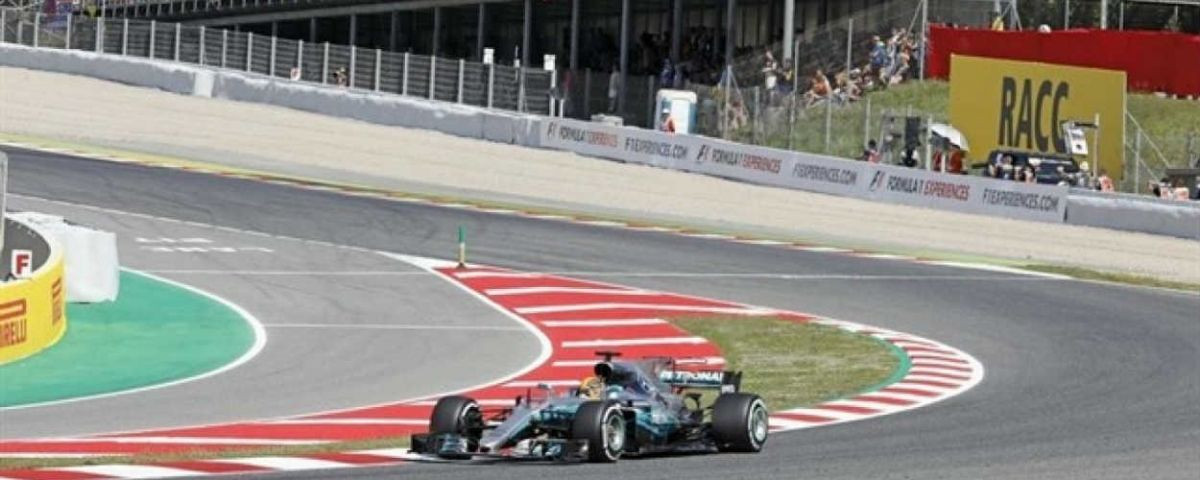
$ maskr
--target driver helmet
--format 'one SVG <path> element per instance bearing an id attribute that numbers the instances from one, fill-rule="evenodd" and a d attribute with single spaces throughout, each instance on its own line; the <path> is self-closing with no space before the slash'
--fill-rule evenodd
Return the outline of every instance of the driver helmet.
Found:
<path id="1" fill-rule="evenodd" d="M 594 376 L 589 376 L 582 380 L 579 387 L 579 396 L 588 399 L 600 399 L 604 389 L 604 381 L 598 377 Z"/>

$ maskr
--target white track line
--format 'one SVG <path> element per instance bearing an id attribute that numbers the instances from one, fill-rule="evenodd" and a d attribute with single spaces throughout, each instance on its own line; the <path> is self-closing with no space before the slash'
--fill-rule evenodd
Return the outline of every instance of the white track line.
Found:
<path id="1" fill-rule="evenodd" d="M 664 324 L 669 323 L 664 320 L 655 318 L 647 318 L 643 319 L 621 319 L 567 320 L 548 320 L 540 322 L 544 327 L 551 328 L 592 328 L 622 326 L 639 326 Z"/>
<path id="2" fill-rule="evenodd" d="M 669 337 L 647 338 L 619 339 L 604 339 L 573 341 L 565 341 L 561 343 L 561 348 L 584 348 L 628 346 L 665 345 L 692 344 L 698 345 L 708 343 L 707 340 L 701 337 L 691 336 L 693 337 Z"/>
<path id="3" fill-rule="evenodd" d="M 99 476 L 102 478 L 107 477 L 129 479 L 146 479 L 201 476 L 206 474 L 202 472 L 176 468 L 147 465 L 121 465 L 101 465 L 53 468 L 54 470 L 67 471 Z"/>
<path id="4" fill-rule="evenodd" d="M 261 422 L 256 424 L 263 425 L 403 425 L 424 426 L 429 424 L 429 419 L 403 418 L 329 418 L 325 419 L 291 419 L 275 420 L 267 422 Z"/>
<path id="5" fill-rule="evenodd" d="M 536 306 L 515 308 L 516 313 L 525 314 L 572 312 L 594 310 L 630 309 L 637 309 L 663 311 L 718 313 L 750 315 L 763 315 L 775 312 L 767 310 L 754 310 L 741 307 L 720 307 L 693 305 L 675 305 L 607 302 L 597 303 Z"/>
<path id="6" fill-rule="evenodd" d="M 525 331 L 525 327 L 517 326 L 495 326 L 473 325 L 424 325 L 402 324 L 321 324 L 299 323 L 280 323 L 278 324 L 266 324 L 266 328 L 279 328 L 346 329 L 351 330 L 355 329 L 378 330 L 432 330 L 439 331 L 443 330 L 484 331 Z"/>
<path id="7" fill-rule="evenodd" d="M 280 439 L 258 438 L 196 437 L 181 436 L 177 437 L 147 436 L 143 437 L 126 436 L 124 437 L 92 437 L 70 438 L 44 438 L 27 440 L 33 443 L 100 443 L 133 444 L 139 443 L 152 444 L 180 444 L 213 445 L 314 445 L 330 443 L 326 440 L 314 439 Z M 21 440 L 4 440 L 6 441 L 21 442 Z"/>
<path id="8" fill-rule="evenodd" d="M 353 465 L 334 461 L 315 459 L 300 457 L 252 457 L 248 458 L 213 460 L 217 462 L 233 464 L 246 465 L 280 471 L 310 470 L 343 468 L 353 466 Z"/>
<path id="9" fill-rule="evenodd" d="M 578 287 L 550 286 L 537 286 L 533 287 L 501 288 L 484 290 L 484 294 L 490 296 L 500 296 L 523 295 L 555 293 L 622 295 L 636 296 L 661 295 L 661 293 L 634 289 L 610 288 Z"/>

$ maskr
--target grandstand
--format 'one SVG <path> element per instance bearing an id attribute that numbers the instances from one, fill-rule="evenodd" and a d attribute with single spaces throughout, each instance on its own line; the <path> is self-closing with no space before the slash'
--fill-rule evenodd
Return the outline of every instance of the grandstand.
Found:
<path id="1" fill-rule="evenodd" d="M 369 49 L 481 61 L 487 48 L 495 64 L 541 69 L 550 54 L 558 72 L 556 95 L 564 101 L 566 115 L 586 119 L 599 112 L 620 115 L 628 125 L 652 125 L 654 91 L 665 86 L 701 89 L 727 78 L 744 88 L 763 84 L 764 51 L 774 52 L 782 80 L 803 89 L 803 80 L 820 68 L 828 73 L 866 64 L 871 36 L 889 37 L 897 27 L 908 32 L 919 45 L 925 27 L 933 23 L 988 26 L 995 10 L 1001 11 L 1008 26 L 1030 28 L 1045 22 L 1057 28 L 1107 24 L 1119 27 L 1200 31 L 1200 9 L 1191 1 L 1108 1 L 1107 16 L 1100 16 L 1100 0 L 618 0 L 45 0 L 45 13 L 72 11 L 76 14 L 198 25 L 310 43 L 325 43 Z M 924 71 L 923 47 L 917 47 L 908 76 L 920 77 Z M 36 4 L 35 0 L 0 0 L 7 3 Z M 620 72 L 616 83 L 609 78 L 613 70 Z M 608 98 L 610 89 L 620 92 L 615 99 Z"/>

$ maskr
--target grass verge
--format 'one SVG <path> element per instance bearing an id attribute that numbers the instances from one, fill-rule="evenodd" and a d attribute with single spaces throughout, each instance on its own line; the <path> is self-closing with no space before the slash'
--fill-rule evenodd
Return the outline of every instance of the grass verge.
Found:
<path id="1" fill-rule="evenodd" d="M 695 335 L 709 339 L 720 348 L 727 362 L 726 369 L 744 371 L 742 386 L 744 391 L 758 394 L 764 398 L 771 409 L 780 410 L 807 406 L 872 390 L 907 371 L 907 363 L 892 346 L 872 337 L 853 333 L 834 327 L 809 323 L 803 323 L 772 317 L 688 317 L 672 320 L 677 326 Z"/>
<path id="2" fill-rule="evenodd" d="M 1032 264 L 1018 267 L 1027 270 L 1065 275 L 1082 280 L 1091 280 L 1138 286 L 1173 289 L 1187 292 L 1200 293 L 1200 284 L 1160 279 L 1152 277 L 1130 274 L 1106 272 L 1077 267 Z"/>
<path id="3" fill-rule="evenodd" d="M 410 437 L 404 436 L 357 441 L 332 443 L 313 445 L 242 448 L 219 451 L 201 450 L 172 453 L 142 454 L 123 456 L 111 456 L 76 458 L 0 458 L 0 470 L 65 467 L 74 466 L 116 464 L 153 464 L 169 462 L 267 456 L 289 456 L 390 448 L 408 448 Z"/>

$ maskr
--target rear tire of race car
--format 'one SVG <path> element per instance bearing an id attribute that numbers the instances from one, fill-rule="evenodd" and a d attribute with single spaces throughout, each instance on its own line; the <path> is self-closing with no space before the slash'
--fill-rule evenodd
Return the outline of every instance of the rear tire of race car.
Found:
<path id="1" fill-rule="evenodd" d="M 570 438 L 576 440 L 584 440 L 588 441 L 587 456 L 588 461 L 600 463 L 611 463 L 619 459 L 625 448 L 627 427 L 624 416 L 619 404 L 615 402 L 597 401 L 588 401 L 581 404 L 574 417 L 570 433 Z"/>
<path id="2" fill-rule="evenodd" d="M 712 433 L 719 451 L 728 452 L 756 453 L 760 451 L 767 440 L 769 428 L 769 415 L 764 401 L 757 395 L 742 393 L 727 393 L 719 396 L 713 404 L 712 415 Z"/>
<path id="3" fill-rule="evenodd" d="M 481 410 L 478 403 L 472 398 L 461 396 L 448 396 L 438 400 L 432 412 L 430 419 L 430 433 L 435 434 L 459 434 L 467 438 L 470 444 L 471 450 L 475 449 L 482 434 L 483 423 Z"/>

